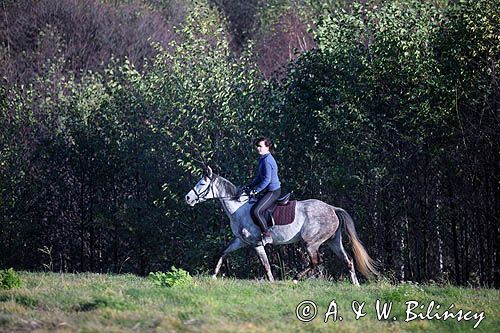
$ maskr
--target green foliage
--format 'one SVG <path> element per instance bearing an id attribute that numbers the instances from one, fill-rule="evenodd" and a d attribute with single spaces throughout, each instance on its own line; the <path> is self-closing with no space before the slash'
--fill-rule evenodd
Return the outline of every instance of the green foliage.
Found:
<path id="1" fill-rule="evenodd" d="M 169 272 L 149 272 L 149 278 L 156 286 L 161 287 L 185 286 L 189 286 L 192 282 L 192 278 L 190 274 L 186 271 L 181 268 L 176 268 L 174 265 Z"/>
<path id="2" fill-rule="evenodd" d="M 21 287 L 22 283 L 20 278 L 13 268 L 10 268 L 6 270 L 0 270 L 0 289 L 9 289 Z"/>
<path id="3" fill-rule="evenodd" d="M 434 234 L 440 230 L 450 236 L 449 221 L 459 217 L 449 215 L 450 204 L 459 207 L 474 193 L 477 198 L 487 192 L 493 195 L 490 186 L 498 183 L 498 177 L 492 177 L 486 173 L 476 179 L 477 171 L 471 166 L 486 165 L 491 172 L 499 160 L 484 158 L 498 155 L 492 148 L 500 142 L 497 129 L 498 123 L 496 100 L 498 96 L 497 73 L 498 69 L 498 42 L 491 39 L 498 34 L 498 15 L 493 8 L 495 1 L 461 2 L 448 6 L 419 1 L 372 2 L 362 4 L 354 2 L 349 8 L 329 12 L 319 20 L 315 34 L 318 48 L 304 54 L 290 67 L 284 80 L 271 87 L 269 98 L 271 120 L 266 128 L 279 140 L 281 150 L 287 152 L 280 160 L 284 184 L 295 188 L 299 197 L 319 197 L 356 212 L 368 243 L 394 248 L 395 254 L 386 257 L 388 267 L 396 267 L 398 263 L 413 266 L 412 252 L 427 258 L 439 256 L 440 247 L 428 248 L 425 244 L 434 244 Z M 487 216 L 482 216 L 481 228 L 475 228 L 463 245 L 483 246 L 478 241 L 489 224 Z M 458 257 L 456 232 L 455 237 L 438 240 L 447 244 L 447 254 Z M 482 200 L 476 204 L 497 211 L 493 203 Z M 379 239 L 402 239 L 400 246 Z M 459 176 L 465 168 L 471 177 L 467 180 Z M 470 276 L 464 263 L 463 274 L 456 281 Z M 434 232 L 427 233 L 428 221 L 433 221 Z M 417 271 L 413 278 L 430 274 Z M 482 184 L 480 189 L 472 185 L 477 181 Z M 489 244 L 495 243 L 494 237 L 489 237 Z M 464 218 L 462 226 L 469 224 Z M 474 255 L 476 261 L 484 261 Z"/>
<path id="4" fill-rule="evenodd" d="M 239 58 L 231 56 L 225 24 L 214 10 L 199 3 L 186 19 L 186 25 L 177 32 L 183 37 L 182 42 L 171 43 L 172 53 L 158 46 L 159 54 L 155 59 L 153 69 L 146 78 L 146 85 L 151 89 L 149 93 L 156 108 L 163 110 L 162 116 L 169 121 L 157 129 L 169 138 L 178 156 L 177 162 L 188 172 L 198 171 L 201 166 L 194 161 L 209 163 L 214 162 L 222 164 L 235 161 L 234 156 L 243 156 L 249 150 L 239 144 L 241 139 L 251 142 L 250 137 L 255 133 L 256 115 L 260 105 L 257 96 L 259 84 L 257 80 L 255 65 L 251 64 L 248 53 L 244 52 Z M 218 165 L 224 169 L 234 169 L 225 165 Z M 159 100 L 155 96 L 164 96 Z"/>
<path id="5" fill-rule="evenodd" d="M 172 44 L 154 44 L 155 56 L 146 59 L 140 68 L 127 58 L 109 59 L 101 72 L 70 72 L 68 61 L 57 52 L 41 64 L 37 76 L 27 85 L 0 85 L 0 265 L 7 266 L 37 267 L 46 260 L 38 249 L 51 245 L 51 269 L 77 271 L 147 272 L 181 263 L 191 272 L 212 270 L 219 253 L 233 239 L 223 211 L 208 203 L 189 210 L 184 202 L 184 195 L 195 184 L 205 163 L 238 185 L 245 183 L 254 175 L 256 157 L 252 139 L 261 134 L 273 137 L 284 191 L 293 190 L 297 199 L 316 198 L 347 209 L 355 218 L 360 236 L 371 254 L 395 271 L 395 278 L 422 280 L 447 276 L 454 282 L 482 284 L 495 282 L 495 261 L 485 254 L 495 251 L 498 204 L 498 90 L 499 19 L 496 1 L 435 1 L 345 2 L 333 0 L 318 2 L 277 0 L 258 8 L 262 27 L 269 26 L 290 9 L 309 7 L 303 14 L 316 21 L 315 37 L 318 48 L 307 52 L 290 64 L 281 81 L 264 81 L 256 64 L 256 53 L 251 45 L 236 54 L 231 49 L 231 36 L 226 19 L 205 1 L 197 1 L 176 29 Z M 251 251 L 243 249 L 222 268 L 231 276 L 252 277 L 262 269 L 257 260 L 247 261 Z M 299 269 L 305 256 L 292 247 L 269 252 L 273 263 L 280 261 L 281 275 Z M 54 42 L 54 50 L 64 47 L 49 26 L 42 32 Z M 155 1 L 153 7 L 172 8 L 177 1 Z"/>

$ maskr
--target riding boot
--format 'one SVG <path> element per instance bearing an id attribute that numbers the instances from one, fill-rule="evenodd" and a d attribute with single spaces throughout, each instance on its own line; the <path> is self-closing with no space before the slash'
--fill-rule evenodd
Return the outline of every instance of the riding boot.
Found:
<path id="1" fill-rule="evenodd" d="M 264 245 L 272 243 L 272 236 L 270 232 L 268 230 L 266 222 L 262 223 L 258 218 L 254 222 L 261 230 L 261 237 L 263 245 Z"/>
<path id="2" fill-rule="evenodd" d="M 272 234 L 267 230 L 262 233 L 262 241 L 264 245 L 273 243 Z"/>
<path id="3" fill-rule="evenodd" d="M 266 222 L 264 222 L 264 224 L 259 221 L 260 226 L 262 233 L 262 240 L 264 244 L 269 244 L 273 242 L 271 233 L 269 231 Z"/>

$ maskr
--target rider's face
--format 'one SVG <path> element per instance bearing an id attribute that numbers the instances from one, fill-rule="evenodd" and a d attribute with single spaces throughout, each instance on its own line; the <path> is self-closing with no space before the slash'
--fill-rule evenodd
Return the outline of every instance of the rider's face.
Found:
<path id="1" fill-rule="evenodd" d="M 265 141 L 260 141 L 257 146 L 258 153 L 261 155 L 267 154 L 269 151 L 269 147 L 265 145 Z"/>

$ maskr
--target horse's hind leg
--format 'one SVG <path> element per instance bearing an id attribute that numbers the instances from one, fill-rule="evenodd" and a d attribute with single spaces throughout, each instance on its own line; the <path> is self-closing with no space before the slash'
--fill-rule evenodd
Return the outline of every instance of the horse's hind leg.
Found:
<path id="1" fill-rule="evenodd" d="M 320 256 L 318 251 L 320 244 L 316 243 L 307 243 L 306 245 L 306 249 L 310 258 L 311 261 L 309 266 L 301 272 L 298 273 L 292 282 L 297 283 L 302 278 L 310 271 L 315 268 L 319 263 L 320 265 Z"/>
<path id="2" fill-rule="evenodd" d="M 246 244 L 242 242 L 239 238 L 235 238 L 225 250 L 221 256 L 216 266 L 214 274 L 211 277 L 216 278 L 219 271 L 223 262 L 223 261 L 228 254 L 238 249 L 246 246 Z"/>
<path id="3" fill-rule="evenodd" d="M 354 285 L 359 286 L 359 283 L 355 271 L 354 265 L 352 260 L 347 254 L 343 246 L 342 241 L 342 235 L 341 230 L 337 230 L 336 234 L 327 243 L 328 245 L 339 259 L 343 260 L 350 272 L 351 281 Z"/>

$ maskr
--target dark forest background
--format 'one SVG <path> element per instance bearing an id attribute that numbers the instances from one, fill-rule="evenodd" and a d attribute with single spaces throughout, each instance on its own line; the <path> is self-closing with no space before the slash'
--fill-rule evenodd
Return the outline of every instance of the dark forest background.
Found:
<path id="1" fill-rule="evenodd" d="M 284 191 L 293 190 L 296 199 L 316 198 L 346 209 L 355 218 L 357 230 L 372 257 L 379 261 L 385 276 L 395 280 L 450 282 L 458 285 L 499 287 L 500 148 L 498 69 L 500 25 L 498 0 L 461 1 L 221 0 L 88 0 L 0 0 L 0 268 L 78 272 L 83 271 L 145 274 L 177 266 L 199 274 L 212 270 L 219 254 L 232 237 L 225 214 L 216 200 L 191 208 L 184 203 L 184 196 L 201 176 L 202 161 L 239 186 L 250 181 L 258 159 L 252 141 L 258 135 L 273 137 Z M 298 246 L 268 247 L 275 275 L 285 279 L 303 267 L 306 252 Z M 222 270 L 228 275 L 247 278 L 264 275 L 252 249 L 232 254 Z M 339 279 L 348 272 L 326 247 L 322 256 L 327 260 L 318 274 Z"/>

